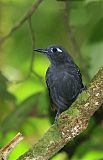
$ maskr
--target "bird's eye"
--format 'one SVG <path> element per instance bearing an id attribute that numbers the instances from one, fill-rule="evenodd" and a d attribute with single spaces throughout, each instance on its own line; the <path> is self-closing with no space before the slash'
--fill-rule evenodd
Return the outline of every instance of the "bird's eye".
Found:
<path id="1" fill-rule="evenodd" d="M 51 48 L 51 50 L 53 53 L 57 52 L 61 52 L 63 51 L 59 48 Z"/>
<path id="2" fill-rule="evenodd" d="M 54 53 L 57 52 L 57 48 L 52 48 L 52 50 Z"/>

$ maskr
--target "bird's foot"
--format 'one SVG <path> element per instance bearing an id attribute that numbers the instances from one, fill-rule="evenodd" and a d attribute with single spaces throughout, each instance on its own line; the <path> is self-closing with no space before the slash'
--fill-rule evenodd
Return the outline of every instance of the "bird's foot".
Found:
<path id="1" fill-rule="evenodd" d="M 82 92 L 83 91 L 87 90 L 87 86 L 84 86 L 84 88 L 82 88 Z"/>
<path id="2" fill-rule="evenodd" d="M 54 123 L 58 125 L 58 124 L 59 112 L 57 112 Z"/>

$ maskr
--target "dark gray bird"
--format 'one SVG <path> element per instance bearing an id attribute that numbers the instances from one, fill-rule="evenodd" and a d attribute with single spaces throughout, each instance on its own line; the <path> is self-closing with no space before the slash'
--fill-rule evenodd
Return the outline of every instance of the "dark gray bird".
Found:
<path id="1" fill-rule="evenodd" d="M 49 59 L 51 63 L 51 64 L 47 70 L 46 75 L 46 82 L 49 92 L 50 99 L 51 101 L 51 105 L 53 110 L 57 110 L 57 115 L 56 113 L 55 121 L 57 122 L 59 115 L 62 112 L 69 108 L 73 102 L 74 102 L 78 95 L 78 94 L 82 92 L 85 88 L 82 82 L 82 76 L 78 67 L 74 62 L 70 55 L 68 53 L 63 47 L 55 45 L 52 45 L 47 48 L 43 49 L 39 48 L 38 49 L 34 49 L 34 51 L 41 52 L 43 52 Z"/>

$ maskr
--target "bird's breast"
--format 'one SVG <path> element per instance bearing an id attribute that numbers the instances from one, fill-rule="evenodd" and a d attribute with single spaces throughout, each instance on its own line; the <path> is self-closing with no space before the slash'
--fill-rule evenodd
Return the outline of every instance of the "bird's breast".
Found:
<path id="1" fill-rule="evenodd" d="M 67 71 L 66 73 L 65 68 L 64 70 L 62 66 L 60 67 L 58 67 L 54 68 L 54 67 L 49 69 L 49 70 L 46 75 L 46 79 L 50 86 L 50 88 L 54 87 L 58 88 L 56 87 L 60 87 L 60 85 L 63 80 L 65 74 L 67 74 Z"/>

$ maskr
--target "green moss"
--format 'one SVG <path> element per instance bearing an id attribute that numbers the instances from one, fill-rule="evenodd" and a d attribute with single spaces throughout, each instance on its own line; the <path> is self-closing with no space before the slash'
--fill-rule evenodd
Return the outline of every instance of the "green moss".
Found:
<path id="1" fill-rule="evenodd" d="M 79 95 L 77 100 L 74 102 L 70 108 L 62 113 L 59 120 L 60 120 L 61 123 L 62 117 L 65 117 L 68 116 L 70 118 L 72 115 L 72 118 L 79 115 L 79 105 L 80 107 L 82 103 L 87 100 L 90 96 L 89 92 L 88 94 L 87 91 L 82 92 L 80 95 Z M 64 119 L 65 118 L 63 118 L 63 119 Z M 64 121 L 63 122 L 64 124 Z"/>
<path id="2" fill-rule="evenodd" d="M 70 116 L 74 116 L 79 114 L 79 110 L 73 105 L 74 106 L 70 108 L 67 112 Z"/>
<path id="3" fill-rule="evenodd" d="M 50 143 L 47 142 L 50 142 L 51 138 L 52 140 L 51 144 L 52 143 L 54 144 L 57 143 L 60 139 L 61 141 L 61 135 L 59 129 L 56 125 L 53 125 L 44 136 L 40 141 L 38 141 L 40 142 L 35 145 L 34 146 L 30 151 L 29 153 L 28 155 L 30 155 L 30 152 L 31 152 L 34 150 L 35 150 L 35 154 L 34 151 L 33 154 L 38 155 L 39 153 L 39 155 L 43 154 L 43 151 L 45 153 L 47 149 L 47 147 L 50 147 L 47 145 L 50 145 Z M 32 153 L 31 156 L 32 158 Z"/>
<path id="4" fill-rule="evenodd" d="M 83 92 L 79 95 L 77 101 L 76 99 L 76 104 L 77 102 L 81 103 L 82 101 L 86 101 L 90 96 L 90 94 L 86 91 Z"/>

